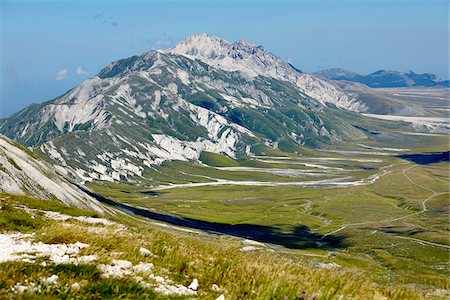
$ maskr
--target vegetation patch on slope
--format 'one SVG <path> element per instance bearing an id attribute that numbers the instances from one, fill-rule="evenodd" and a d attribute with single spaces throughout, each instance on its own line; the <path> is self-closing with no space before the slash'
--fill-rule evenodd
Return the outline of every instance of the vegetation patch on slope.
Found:
<path id="1" fill-rule="evenodd" d="M 205 164 L 210 166 L 219 167 L 230 167 L 239 166 L 239 164 L 235 160 L 228 156 L 221 154 L 214 153 L 205 151 L 202 151 L 200 155 L 199 160 Z"/>

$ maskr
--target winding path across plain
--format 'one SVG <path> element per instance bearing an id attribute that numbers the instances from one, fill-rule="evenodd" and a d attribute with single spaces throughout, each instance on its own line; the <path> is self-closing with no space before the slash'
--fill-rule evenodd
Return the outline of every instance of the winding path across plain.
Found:
<path id="1" fill-rule="evenodd" d="M 341 227 L 337 229 L 327 233 L 323 235 L 322 239 L 327 236 L 337 233 L 347 228 L 347 227 L 374 224 L 385 223 L 389 223 L 413 217 L 428 211 L 426 204 L 430 200 L 436 197 L 444 194 L 448 194 L 448 192 L 437 192 L 434 190 L 427 187 L 421 185 L 413 181 L 406 173 L 408 171 L 412 169 L 418 165 L 413 165 L 409 167 L 402 170 L 402 174 L 410 183 L 418 187 L 429 191 L 434 193 L 422 201 L 422 209 L 421 211 L 406 215 L 401 217 L 393 218 L 389 218 L 377 221 L 372 221 L 356 223 L 345 224 Z M 450 249 L 450 245 L 441 244 L 415 238 L 400 236 L 393 236 L 396 238 L 406 239 L 423 244 L 427 244 L 439 247 L 442 247 Z"/>

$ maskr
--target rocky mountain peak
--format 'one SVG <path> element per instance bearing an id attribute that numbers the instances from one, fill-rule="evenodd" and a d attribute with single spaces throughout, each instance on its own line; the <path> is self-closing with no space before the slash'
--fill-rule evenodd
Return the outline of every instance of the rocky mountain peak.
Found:
<path id="1" fill-rule="evenodd" d="M 165 52 L 176 54 L 187 55 L 199 58 L 208 59 L 222 59 L 228 57 L 235 59 L 242 59 L 254 55 L 263 53 L 267 55 L 273 55 L 265 51 L 262 46 L 257 46 L 246 40 L 240 40 L 235 42 L 231 42 L 217 37 L 206 34 L 197 34 L 191 36 L 177 44 L 174 48 L 169 49 Z"/>
<path id="2" fill-rule="evenodd" d="M 269 52 L 261 46 L 256 46 L 248 41 L 242 40 L 233 43 L 223 39 L 205 34 L 194 35 L 181 42 L 172 48 L 161 52 L 168 54 L 185 56 L 191 59 L 199 60 L 209 65 L 227 72 L 239 72 L 244 76 L 248 78 L 254 78 L 258 76 L 267 77 L 290 82 L 298 87 L 306 94 L 322 103 L 330 102 L 334 104 L 338 107 L 356 111 L 364 111 L 366 108 L 361 104 L 350 98 L 337 88 L 333 86 L 321 79 L 301 72 L 289 64 L 279 57 Z"/>
<path id="3" fill-rule="evenodd" d="M 214 36 L 212 36 L 205 34 L 198 34 L 191 36 L 177 44 L 174 48 L 168 50 L 168 52 L 176 54 L 182 54 L 201 57 L 212 59 L 225 54 L 231 43 L 227 41 Z"/>

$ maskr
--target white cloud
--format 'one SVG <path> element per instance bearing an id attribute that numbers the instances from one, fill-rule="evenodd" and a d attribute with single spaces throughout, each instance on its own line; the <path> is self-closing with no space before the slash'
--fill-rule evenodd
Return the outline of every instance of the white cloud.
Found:
<path id="1" fill-rule="evenodd" d="M 171 45 L 172 43 L 172 41 L 171 40 L 167 40 L 159 39 L 161 40 L 157 40 L 155 44 L 157 49 L 161 49 L 162 47 L 166 47 Z"/>
<path id="2" fill-rule="evenodd" d="M 165 33 L 163 33 L 154 41 L 154 45 L 153 49 L 164 49 L 174 44 L 171 38 L 167 37 Z"/>
<path id="3" fill-rule="evenodd" d="M 66 68 L 65 68 L 58 70 L 55 74 L 55 80 L 59 81 L 64 80 L 68 78 L 68 69 Z"/>
<path id="4" fill-rule="evenodd" d="M 88 71 L 81 66 L 78 66 L 76 69 L 76 74 L 79 75 L 88 75 L 89 73 Z"/>

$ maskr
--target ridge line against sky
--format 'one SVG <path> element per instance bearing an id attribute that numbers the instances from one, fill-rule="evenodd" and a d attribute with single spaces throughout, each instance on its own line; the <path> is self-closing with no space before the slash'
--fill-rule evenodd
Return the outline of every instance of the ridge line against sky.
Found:
<path id="1" fill-rule="evenodd" d="M 306 1 L 74 1 L 20 1 L 2 0 L 0 4 L 1 47 L 0 66 L 0 117 L 7 116 L 30 104 L 49 100 L 63 93 L 96 73 L 109 62 L 151 50 L 169 48 L 192 34 L 206 33 L 232 41 L 244 39 L 263 47 L 304 71 L 310 72 L 337 67 L 363 74 L 367 74 L 380 69 L 436 73 L 444 79 L 448 79 L 448 0 L 401 0 L 383 1 L 361 0 L 334 1 L 330 0 Z"/>

